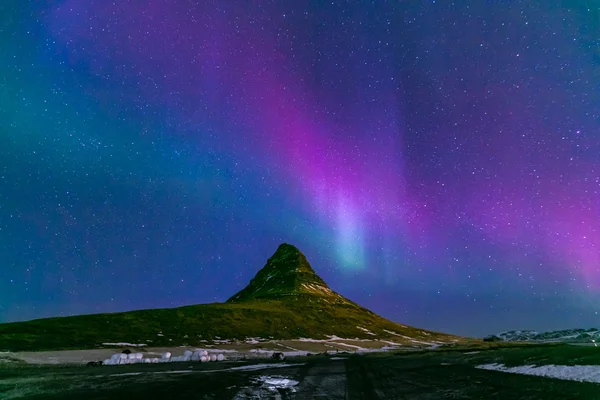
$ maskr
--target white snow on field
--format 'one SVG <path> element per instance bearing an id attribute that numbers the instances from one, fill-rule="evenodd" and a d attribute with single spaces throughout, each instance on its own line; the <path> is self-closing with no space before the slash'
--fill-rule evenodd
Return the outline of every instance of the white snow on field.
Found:
<path id="1" fill-rule="evenodd" d="M 251 349 L 250 352 L 255 353 L 263 353 L 270 354 L 274 352 L 274 350 L 256 349 Z"/>
<path id="2" fill-rule="evenodd" d="M 109 377 L 118 376 L 135 376 L 140 375 L 143 373 L 141 372 L 130 372 L 132 373 L 128 373 L 114 374 L 108 375 Z"/>
<path id="3" fill-rule="evenodd" d="M 276 345 L 287 349 L 290 350 L 294 351 L 298 351 L 298 349 L 279 343 L 276 343 Z"/>
<path id="4" fill-rule="evenodd" d="M 375 336 L 376 336 L 376 334 L 372 332 L 365 328 L 358 326 L 355 327 L 370 335 Z"/>
<path id="5" fill-rule="evenodd" d="M 316 343 L 327 342 L 328 340 L 319 339 L 303 338 L 299 338 L 298 341 L 305 342 L 314 342 Z"/>
<path id="6" fill-rule="evenodd" d="M 344 360 L 348 358 L 345 357 L 331 357 L 330 360 Z"/>
<path id="7" fill-rule="evenodd" d="M 398 350 L 398 347 L 394 346 L 385 346 L 380 349 L 381 350 L 375 349 L 373 349 L 375 353 L 376 352 L 381 351 L 385 352 L 394 350 Z"/>
<path id="8" fill-rule="evenodd" d="M 102 345 L 107 346 L 112 346 L 131 347 L 143 347 L 148 345 L 146 344 L 135 344 L 124 342 L 119 342 L 117 343 L 102 343 Z"/>
<path id="9" fill-rule="evenodd" d="M 514 367 L 506 367 L 505 365 L 496 363 L 492 364 L 482 364 L 475 367 L 481 369 L 498 371 L 510 373 L 540 376 L 565 380 L 600 383 L 600 366 L 596 365 L 578 365 L 574 366 L 556 365 L 552 365 L 536 366 L 530 365 Z"/>
<path id="10" fill-rule="evenodd" d="M 478 351 L 472 351 L 470 352 L 466 352 L 463 354 L 468 355 L 477 354 L 480 352 Z"/>
<path id="11" fill-rule="evenodd" d="M 337 346 L 338 345 L 344 346 L 356 349 L 358 351 L 364 351 L 369 350 L 364 348 L 363 348 L 359 346 L 347 344 L 345 343 L 340 343 L 336 342 Z"/>
<path id="12" fill-rule="evenodd" d="M 256 364 L 229 368 L 229 370 L 256 370 L 274 368 L 280 368 L 305 365 L 305 363 L 297 363 L 293 364 L 287 363 L 278 363 L 274 364 Z"/>
<path id="13" fill-rule="evenodd" d="M 393 331 L 388 330 L 384 329 L 385 332 L 392 335 L 399 336 L 403 336 Z"/>
<path id="14" fill-rule="evenodd" d="M 379 342 L 380 342 L 392 345 L 393 346 L 402 346 L 402 344 L 394 342 L 383 340 L 379 340 Z"/>
<path id="15" fill-rule="evenodd" d="M 411 339 L 412 342 L 422 344 L 429 345 L 433 347 L 434 346 L 439 347 L 439 344 L 429 342 L 421 341 L 413 339 Z"/>

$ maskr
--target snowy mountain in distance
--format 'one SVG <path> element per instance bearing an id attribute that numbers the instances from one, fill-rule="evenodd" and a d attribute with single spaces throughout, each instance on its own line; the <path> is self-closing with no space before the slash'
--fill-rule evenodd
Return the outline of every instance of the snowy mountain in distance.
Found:
<path id="1" fill-rule="evenodd" d="M 483 341 L 496 341 L 519 342 L 552 342 L 575 343 L 591 343 L 592 341 L 599 342 L 600 340 L 600 331 L 594 327 L 589 329 L 572 329 L 544 332 L 539 332 L 531 330 L 519 330 L 509 331 L 485 337 Z"/>

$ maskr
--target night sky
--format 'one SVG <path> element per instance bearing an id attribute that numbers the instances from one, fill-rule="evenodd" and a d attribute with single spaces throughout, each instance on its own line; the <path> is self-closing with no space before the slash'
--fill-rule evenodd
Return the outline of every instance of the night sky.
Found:
<path id="1" fill-rule="evenodd" d="M 43 1 L 2 0 L 0 10 L 0 321 L 183 305 L 223 301 L 245 286 L 283 241 L 296 245 L 332 289 L 394 321 L 452 333 L 479 336 L 511 329 L 551 329 L 600 326 L 600 4 L 595 1 L 319 1 L 65 0 Z"/>

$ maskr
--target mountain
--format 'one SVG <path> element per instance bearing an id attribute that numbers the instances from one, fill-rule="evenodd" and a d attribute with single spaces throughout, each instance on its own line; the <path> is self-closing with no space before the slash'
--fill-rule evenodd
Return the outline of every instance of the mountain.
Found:
<path id="1" fill-rule="evenodd" d="M 487 336 L 483 341 L 497 342 L 501 341 L 508 342 L 553 342 L 576 343 L 590 343 L 594 341 L 598 342 L 600 338 L 600 331 L 594 327 L 590 329 L 574 329 L 543 332 L 539 332 L 531 330 L 517 330 L 504 332 L 494 335 Z"/>
<path id="2" fill-rule="evenodd" d="M 288 340 L 301 338 L 305 341 L 328 340 L 335 338 L 369 339 L 383 343 L 436 346 L 442 343 L 454 343 L 468 339 L 398 324 L 386 319 L 334 292 L 315 272 L 305 257 L 296 247 L 283 243 L 245 288 L 223 303 L 204 304 L 167 309 L 154 309 L 125 312 L 41 319 L 24 322 L 0 324 L 0 351 L 49 350 L 103 347 L 107 343 L 120 343 L 143 344 L 150 346 L 194 346 L 227 342 L 248 343 L 249 338 Z"/>
<path id="3" fill-rule="evenodd" d="M 274 255 L 268 259 L 267 263 L 256 275 L 245 288 L 230 298 L 227 302 L 244 302 L 261 299 L 270 299 L 287 300 L 289 296 L 297 297 L 307 295 L 325 301 L 342 304 L 355 304 L 331 290 L 327 285 L 315 272 L 304 255 L 293 245 L 283 243 L 278 248 Z"/>

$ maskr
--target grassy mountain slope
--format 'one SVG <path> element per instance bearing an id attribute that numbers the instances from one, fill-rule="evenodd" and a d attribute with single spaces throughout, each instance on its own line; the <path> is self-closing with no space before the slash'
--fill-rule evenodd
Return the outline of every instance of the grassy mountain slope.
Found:
<path id="1" fill-rule="evenodd" d="M 226 302 L 198 305 L 169 309 L 156 309 L 125 312 L 42 319 L 24 322 L 0 324 L 0 350 L 18 351 L 89 348 L 102 347 L 102 343 L 126 342 L 154 346 L 199 345 L 221 339 L 242 340 L 253 337 L 281 339 L 307 338 L 324 339 L 328 335 L 350 338 L 372 339 L 377 338 L 393 338 L 398 340 L 447 341 L 459 339 L 453 336 L 423 330 L 394 323 L 358 305 L 329 289 L 325 283 L 313 270 L 302 253 L 294 246 L 283 244 L 251 281 L 249 285 Z"/>

